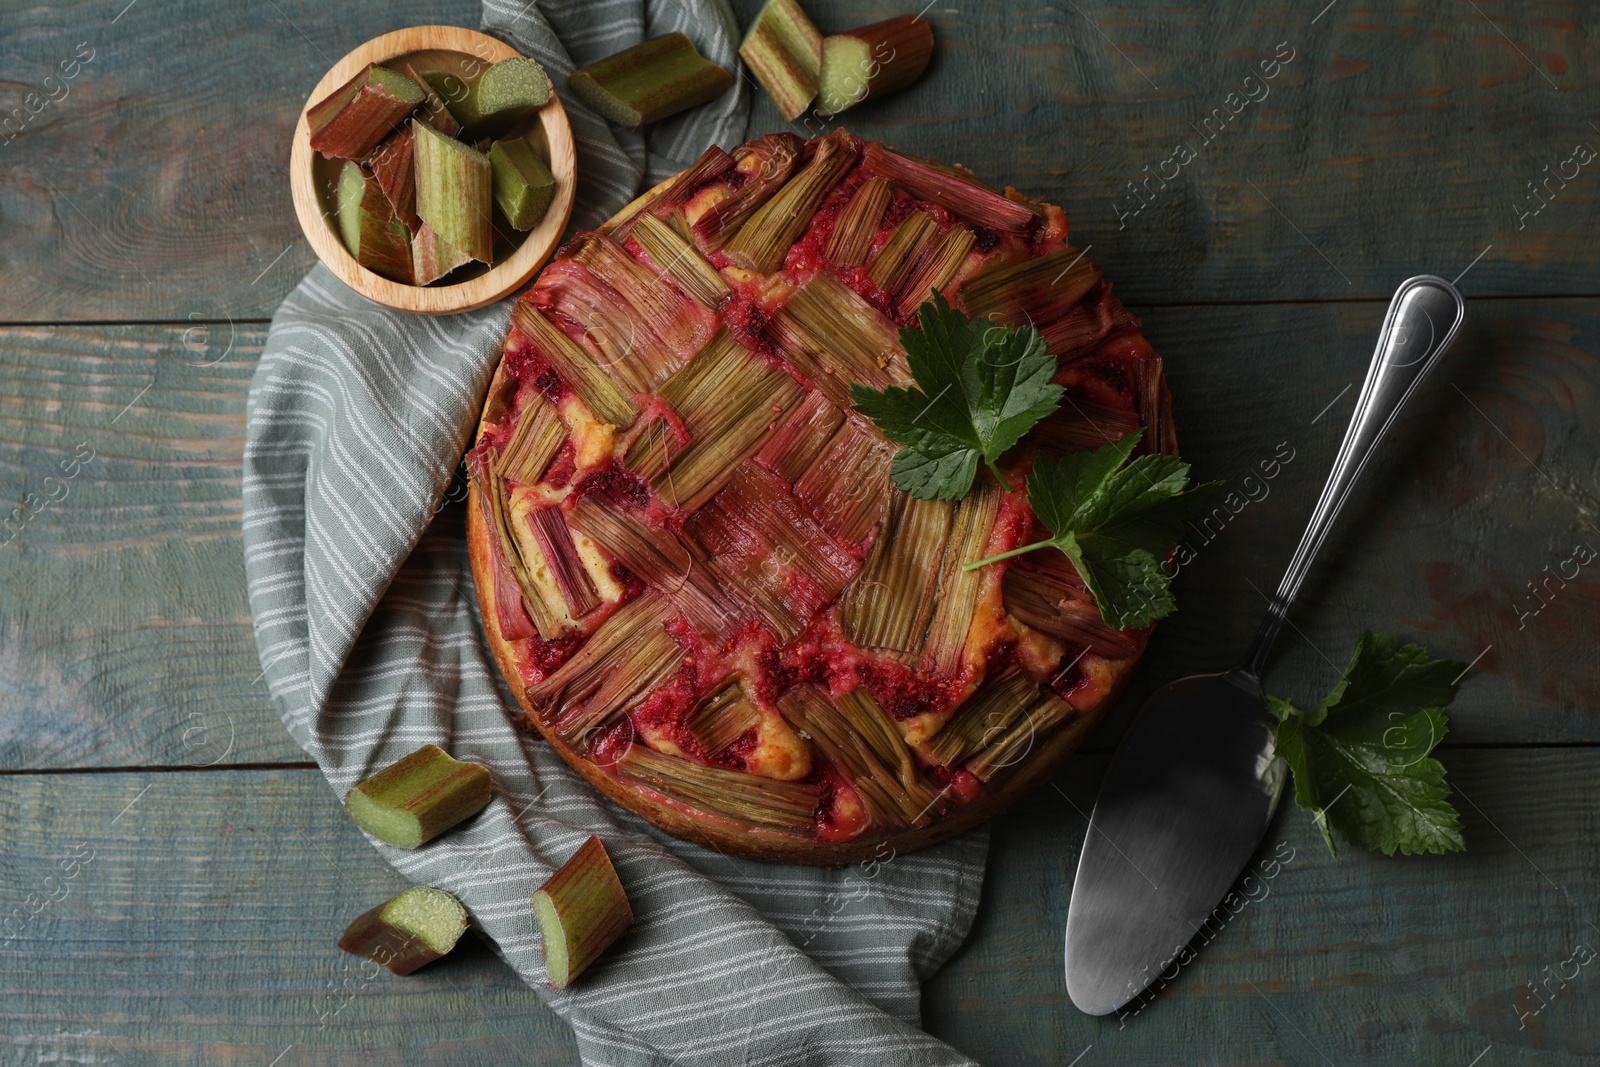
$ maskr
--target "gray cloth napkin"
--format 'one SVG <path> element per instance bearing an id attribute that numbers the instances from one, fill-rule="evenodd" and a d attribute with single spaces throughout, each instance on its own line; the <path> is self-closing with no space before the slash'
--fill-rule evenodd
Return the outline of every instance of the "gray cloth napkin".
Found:
<path id="1" fill-rule="evenodd" d="M 584 1064 L 932 1065 L 972 1062 L 918 1029 L 920 982 L 943 963 L 965 937 L 978 901 L 988 834 L 981 830 L 935 848 L 833 871 L 748 862 L 673 840 L 600 798 L 543 744 L 512 725 L 514 703 L 486 650 L 464 546 L 461 466 L 509 318 L 507 303 L 444 319 L 407 315 L 364 301 L 318 266 L 276 313 L 249 395 L 243 521 L 248 591 L 265 679 L 290 734 L 320 765 L 336 795 L 426 742 L 488 766 L 497 784 L 493 802 L 480 816 L 414 852 L 373 844 L 408 879 L 454 892 L 506 961 L 573 1026 Z M 573 67 L 672 29 L 686 32 L 706 56 L 735 70 L 737 29 L 723 0 L 519 4 L 488 1 L 483 25 L 547 67 L 560 90 Z M 743 138 L 748 102 L 743 84 L 718 102 L 657 126 L 648 136 L 616 132 L 564 93 L 580 154 L 577 227 L 592 225 L 627 203 L 645 178 L 662 178 L 692 161 L 712 140 L 730 146 Z M 565 992 L 548 990 L 529 896 L 593 832 L 602 834 L 635 909 L 637 922 L 603 961 Z M 375 902 L 352 902 L 351 916 Z"/>

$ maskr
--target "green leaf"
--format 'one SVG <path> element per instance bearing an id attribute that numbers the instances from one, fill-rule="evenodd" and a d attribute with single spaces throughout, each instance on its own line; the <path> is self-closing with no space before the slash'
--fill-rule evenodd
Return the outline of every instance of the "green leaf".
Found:
<path id="1" fill-rule="evenodd" d="M 920 499 L 957 499 L 970 490 L 980 462 L 992 467 L 1033 425 L 1056 409 L 1065 390 L 1050 381 L 1058 367 L 1036 329 L 972 323 L 936 293 L 919 310 L 919 329 L 905 328 L 899 332 L 915 388 L 888 387 L 880 391 L 855 383 L 850 387 L 856 410 L 869 417 L 890 440 L 902 446 L 891 466 L 891 478 L 898 487 Z"/>
<path id="2" fill-rule="evenodd" d="M 1301 710 L 1282 698 L 1268 696 L 1267 708 L 1279 721 L 1274 747 L 1294 773 L 1296 805 L 1311 812 L 1334 854 L 1333 829 L 1349 842 L 1392 855 L 1457 851 L 1465 848 L 1457 813 L 1449 802 L 1444 766 L 1428 755 L 1448 731 L 1442 708 L 1453 698 L 1464 664 L 1445 659 L 1433 660 L 1419 645 L 1400 645 L 1393 636 L 1366 631 L 1359 636 L 1350 666 L 1327 697 L 1310 710 Z"/>
<path id="3" fill-rule="evenodd" d="M 1093 595 L 1103 618 L 1113 628 L 1142 628 L 1172 612 L 1176 605 L 1160 562 L 1171 551 L 1195 502 L 1211 490 L 1211 483 L 1187 489 L 1190 465 L 1171 455 L 1144 455 L 1127 462 L 1143 433 L 1137 430 L 1094 451 L 1076 451 L 1060 457 L 1039 455 L 1028 478 L 1029 502 L 1037 517 L 1052 533 L 1051 540 L 1032 547 L 1055 546 L 1067 555 Z"/>

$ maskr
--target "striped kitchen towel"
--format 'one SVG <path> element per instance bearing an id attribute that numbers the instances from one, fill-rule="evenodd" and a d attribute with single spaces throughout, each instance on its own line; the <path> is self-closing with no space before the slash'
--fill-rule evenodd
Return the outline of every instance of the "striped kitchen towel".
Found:
<path id="1" fill-rule="evenodd" d="M 920 983 L 949 957 L 969 929 L 979 894 L 988 835 L 981 830 L 939 847 L 832 872 L 731 859 L 669 838 L 600 798 L 544 745 L 512 725 L 513 702 L 485 648 L 464 546 L 461 464 L 508 321 L 507 303 L 446 319 L 405 315 L 362 300 L 318 266 L 277 312 L 249 395 L 243 521 L 249 597 L 266 681 L 289 732 L 323 768 L 335 803 L 353 784 L 428 741 L 491 768 L 498 787 L 485 813 L 415 852 L 374 845 L 408 879 L 454 892 L 506 961 L 573 1026 L 584 1064 L 926 1065 L 971 1062 L 918 1029 Z M 662 33 L 682 29 L 713 60 L 735 70 L 737 30 L 724 0 L 487 1 L 484 26 L 546 65 L 559 89 L 574 66 Z M 580 155 L 577 227 L 591 226 L 624 205 L 642 186 L 682 168 L 713 141 L 729 147 L 743 138 L 749 99 L 743 82 L 720 100 L 640 134 L 616 131 L 566 96 Z M 638 923 L 607 957 L 568 991 L 548 991 L 529 895 L 594 831 L 603 836 L 634 906 Z"/>

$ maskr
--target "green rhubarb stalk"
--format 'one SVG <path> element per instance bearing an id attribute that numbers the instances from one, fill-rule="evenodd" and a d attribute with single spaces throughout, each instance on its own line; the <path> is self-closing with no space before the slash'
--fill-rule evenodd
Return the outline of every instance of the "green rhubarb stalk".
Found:
<path id="1" fill-rule="evenodd" d="M 407 975 L 450 952 L 467 927 L 467 912 L 457 899 L 447 892 L 433 888 L 413 887 L 402 892 L 387 902 L 365 913 L 351 923 L 338 942 L 338 947 L 345 951 L 382 964 L 396 975 Z"/>
<path id="2" fill-rule="evenodd" d="M 491 800 L 491 779 L 487 769 L 476 763 L 456 760 L 437 746 L 428 744 L 351 789 L 345 797 L 345 809 L 358 826 L 380 841 L 399 848 L 414 849 L 482 810 Z"/>
<path id="3" fill-rule="evenodd" d="M 919 16 L 899 16 L 823 39 L 816 111 L 823 115 L 834 115 L 873 97 L 885 95 L 908 86 L 921 75 L 931 56 L 933 40 L 930 24 Z"/>
<path id="4" fill-rule="evenodd" d="M 408 63 L 404 72 L 423 90 L 424 95 L 423 102 L 412 115 L 420 119 L 441 132 L 456 137 L 461 131 L 461 125 L 450 111 L 445 102 L 431 84 Z"/>
<path id="5" fill-rule="evenodd" d="M 366 174 L 361 164 L 347 160 L 341 171 L 336 197 L 336 215 L 341 237 L 346 248 L 362 266 L 383 276 L 406 283 L 412 283 L 412 256 L 410 246 L 410 232 L 405 223 L 394 217 L 392 209 L 377 179 Z"/>
<path id="6" fill-rule="evenodd" d="M 473 261 L 471 257 L 438 236 L 427 224 L 422 223 L 412 241 L 413 283 L 420 286 L 427 285 L 444 277 L 456 269 Z"/>
<path id="7" fill-rule="evenodd" d="M 701 57 L 688 37 L 678 31 L 648 41 L 574 71 L 567 84 L 575 96 L 607 119 L 622 126 L 634 128 L 654 122 L 720 96 L 732 85 L 732 77 L 725 69 Z"/>
<path id="8" fill-rule="evenodd" d="M 803 113 L 816 96 L 822 60 L 822 36 L 795 0 L 770 0 L 760 11 L 741 44 L 739 53 L 786 120 L 793 120 Z"/>
<path id="9" fill-rule="evenodd" d="M 419 75 L 423 81 L 444 103 L 454 118 L 453 105 L 464 97 L 467 91 L 467 82 L 454 72 L 440 71 L 422 71 Z"/>
<path id="10" fill-rule="evenodd" d="M 836 218 L 835 225 L 825 255 L 835 263 L 845 267 L 864 263 L 880 224 L 893 196 L 894 186 L 887 178 L 874 176 L 860 186 Z"/>
<path id="11" fill-rule="evenodd" d="M 422 89 L 408 77 L 376 65 L 370 66 L 307 111 L 311 148 L 331 158 L 364 159 L 423 99 Z"/>
<path id="12" fill-rule="evenodd" d="M 494 142 L 488 154 L 492 170 L 492 185 L 495 202 L 511 226 L 517 230 L 530 230 L 541 221 L 554 197 L 556 185 L 553 175 L 525 137 Z"/>
<path id="13" fill-rule="evenodd" d="M 594 834 L 533 896 L 533 904 L 542 934 L 548 983 L 554 989 L 566 988 L 633 923 L 633 913 L 624 890 L 599 837 Z"/>
<path id="14" fill-rule="evenodd" d="M 492 167 L 486 155 L 420 122 L 413 122 L 417 214 L 436 236 L 471 259 L 486 263 L 492 262 Z"/>
<path id="15" fill-rule="evenodd" d="M 405 127 L 392 134 L 374 150 L 370 164 L 373 173 L 388 203 L 394 217 L 403 222 L 413 234 L 420 225 L 415 206 L 414 141 L 409 127 Z"/>
<path id="16" fill-rule="evenodd" d="M 458 96 L 449 98 L 448 108 L 473 139 L 501 136 L 532 115 L 550 99 L 550 83 L 547 74 L 536 61 L 522 57 L 511 57 L 498 62 L 467 83 Z"/>

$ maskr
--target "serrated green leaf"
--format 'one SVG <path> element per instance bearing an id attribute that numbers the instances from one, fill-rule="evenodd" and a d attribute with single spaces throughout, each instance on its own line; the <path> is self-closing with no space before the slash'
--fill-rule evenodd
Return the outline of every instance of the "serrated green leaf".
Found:
<path id="1" fill-rule="evenodd" d="M 1172 612 L 1176 605 L 1160 562 L 1171 551 L 1196 500 L 1211 490 L 1210 484 L 1187 489 L 1189 466 L 1173 455 L 1146 455 L 1126 462 L 1143 433 L 1138 429 L 1093 451 L 1076 451 L 1060 457 L 1038 456 L 1028 479 L 1029 501 L 1037 517 L 1053 533 L 1049 543 L 1066 553 L 1094 597 L 1104 620 L 1114 628 L 1142 628 Z"/>
<path id="2" fill-rule="evenodd" d="M 1447 659 L 1435 660 L 1417 645 L 1402 645 L 1390 635 L 1362 632 L 1345 675 L 1325 699 L 1307 712 L 1280 698 L 1268 696 L 1267 709 L 1280 720 L 1274 744 L 1294 775 L 1296 804 L 1313 814 L 1333 852 L 1332 828 L 1350 842 L 1391 855 L 1456 851 L 1465 847 L 1456 810 L 1449 804 L 1444 766 L 1428 755 L 1448 731 L 1442 707 L 1453 698 L 1463 665 Z"/>
<path id="3" fill-rule="evenodd" d="M 915 388 L 888 387 L 880 391 L 855 383 L 850 387 L 856 410 L 869 417 L 890 440 L 902 446 L 891 467 L 891 478 L 901 489 L 920 499 L 956 499 L 969 492 L 980 462 L 993 466 L 1034 424 L 1057 408 L 1064 390 L 1050 381 L 1058 367 L 1036 329 L 976 325 L 951 308 L 937 291 L 919 310 L 919 329 L 905 328 L 899 332 Z"/>

